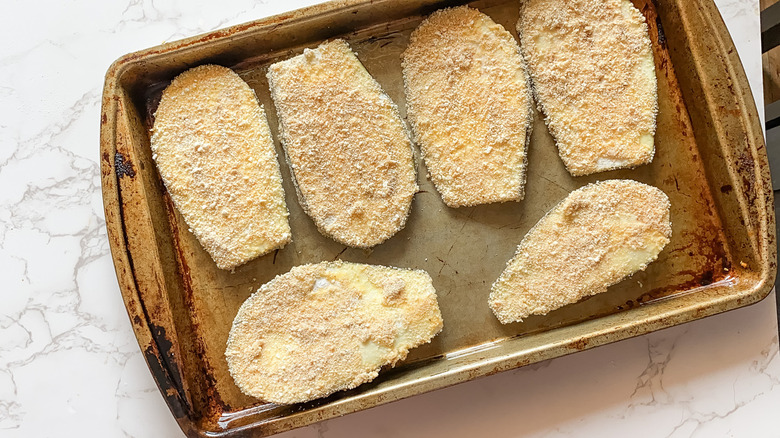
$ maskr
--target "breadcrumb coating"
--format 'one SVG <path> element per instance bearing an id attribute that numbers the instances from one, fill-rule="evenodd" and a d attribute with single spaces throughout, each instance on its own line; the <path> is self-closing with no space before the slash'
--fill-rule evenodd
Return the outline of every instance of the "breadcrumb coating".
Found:
<path id="1" fill-rule="evenodd" d="M 586 175 L 613 169 L 630 168 L 651 162 L 653 158 L 657 108 L 657 83 L 651 43 L 644 17 L 629 0 L 524 0 L 521 5 L 520 18 L 517 28 L 539 106 L 546 117 L 546 123 L 558 146 L 560 155 L 569 172 L 574 176 Z"/>
<path id="2" fill-rule="evenodd" d="M 270 66 L 268 76 L 271 93 L 279 118 L 281 136 L 302 207 L 323 234 L 352 247 L 368 248 L 381 243 L 403 228 L 410 210 L 412 199 L 417 190 L 412 144 L 395 105 L 362 65 L 344 40 L 333 40 L 313 49 L 306 49 L 303 54 Z"/>
<path id="3" fill-rule="evenodd" d="M 227 341 L 226 357 L 230 372 L 239 388 L 246 394 L 270 402 L 285 404 L 304 402 L 356 387 L 377 377 L 381 367 L 403 361 L 410 349 L 428 342 L 442 329 L 443 323 L 430 276 L 422 271 L 349 263 L 338 261 L 299 266 L 265 284 L 242 305 L 235 319 Z"/>
<path id="4" fill-rule="evenodd" d="M 220 269 L 232 269 L 256 257 L 282 247 L 291 241 L 291 235 L 278 161 L 264 111 L 251 88 L 231 69 L 214 65 L 203 65 L 186 71 L 175 78 L 164 91 L 155 115 L 151 139 L 153 158 L 171 198 L 190 229 Z"/>
<path id="5" fill-rule="evenodd" d="M 508 31 L 478 10 L 462 6 L 436 11 L 419 25 L 411 35 L 409 44 L 402 57 L 408 116 L 432 180 L 447 206 L 454 207 L 523 200 L 526 172 L 526 151 L 533 120 L 532 98 L 528 78 L 518 44 Z"/>
<path id="6" fill-rule="evenodd" d="M 576 302 L 585 297 L 607 291 L 608 287 L 645 268 L 656 259 L 671 237 L 670 204 L 668 197 L 659 189 L 630 180 L 610 180 L 587 185 L 573 192 L 537 223 L 522 240 L 514 257 L 509 261 L 505 270 L 493 285 L 489 299 L 489 306 L 502 323 L 520 321 L 532 314 L 543 315 L 562 306 Z"/>

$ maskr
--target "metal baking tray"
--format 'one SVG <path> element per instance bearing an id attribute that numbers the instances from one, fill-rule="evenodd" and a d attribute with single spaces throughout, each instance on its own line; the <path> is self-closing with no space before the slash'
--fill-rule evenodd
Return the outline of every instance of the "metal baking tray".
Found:
<path id="1" fill-rule="evenodd" d="M 346 38 L 371 73 L 405 114 L 400 58 L 410 33 L 427 13 L 456 2 L 436 0 L 346 0 L 319 5 L 121 56 L 107 72 L 102 104 L 101 137 L 101 171 L 108 235 L 121 291 L 135 332 L 152 373 L 174 416 L 188 436 L 257 436 L 271 434 L 506 370 L 664 328 L 757 302 L 770 292 L 776 272 L 775 230 L 770 175 L 759 118 L 738 55 L 712 0 L 633 0 L 648 21 L 658 77 L 659 108 L 655 158 L 651 165 L 574 179 L 567 173 L 541 117 L 537 113 L 530 147 L 525 201 L 454 209 L 445 206 L 426 175 L 424 164 L 418 160 L 420 192 L 416 195 L 406 228 L 371 251 L 349 249 L 319 234 L 298 203 L 286 163 L 281 164 L 294 241 L 286 248 L 255 260 L 231 272 L 218 270 L 171 204 L 151 157 L 149 131 L 161 90 L 179 73 L 198 64 L 215 63 L 233 68 L 251 86 L 266 109 L 274 136 L 278 124 L 265 77 L 267 66 L 334 37 Z M 444 319 L 444 330 L 432 343 L 412 351 L 407 360 L 395 368 L 384 370 L 374 382 L 312 402 L 288 406 L 268 405 L 239 392 L 228 372 L 223 350 L 231 323 L 240 304 L 263 283 L 299 264 L 334 259 L 424 269 L 432 275 Z M 520 323 L 500 325 L 487 306 L 488 291 L 526 232 L 552 207 L 574 189 L 591 182 L 611 178 L 630 178 L 662 188 L 672 202 L 673 239 L 654 264 L 602 294 Z M 484 0 L 470 3 L 515 34 L 518 0 Z"/>

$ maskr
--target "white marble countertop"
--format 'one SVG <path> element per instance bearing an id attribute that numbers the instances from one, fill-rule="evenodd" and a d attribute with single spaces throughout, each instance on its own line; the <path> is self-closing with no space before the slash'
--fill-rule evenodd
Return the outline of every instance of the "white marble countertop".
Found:
<path id="1" fill-rule="evenodd" d="M 110 63 L 122 54 L 192 35 L 292 9 L 317 1 L 200 0 L 187 2 L 138 0 L 105 2 L 96 0 L 61 1 L 47 0 L 35 2 L 5 2 L 0 17 L 0 226 L 0 277 L 3 285 L 0 309 L 0 437 L 86 436 L 169 437 L 183 436 L 153 382 L 132 332 L 117 285 L 106 236 L 98 164 L 100 98 L 104 75 Z M 757 305 L 647 335 L 448 388 L 282 434 L 286 437 L 388 436 L 423 437 L 478 436 L 533 437 L 592 436 L 607 437 L 780 436 L 780 367 L 774 294 Z M 747 71 L 759 109 L 762 105 L 758 0 L 717 0 Z"/>

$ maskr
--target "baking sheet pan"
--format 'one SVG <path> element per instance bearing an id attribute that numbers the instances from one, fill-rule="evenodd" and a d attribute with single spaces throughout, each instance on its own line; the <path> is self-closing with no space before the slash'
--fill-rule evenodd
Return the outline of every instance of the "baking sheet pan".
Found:
<path id="1" fill-rule="evenodd" d="M 539 113 L 536 117 L 530 148 L 525 201 L 454 209 L 445 206 L 428 178 L 424 163 L 417 157 L 419 187 L 406 228 L 388 241 L 368 251 L 348 248 L 320 235 L 298 204 L 286 163 L 280 161 L 294 242 L 283 249 L 259 258 L 231 272 L 219 270 L 191 233 L 170 201 L 150 156 L 149 131 L 162 89 L 179 73 L 198 64 L 213 63 L 231 67 L 251 86 L 266 109 L 280 158 L 276 116 L 265 77 L 268 65 L 335 37 L 345 37 L 361 61 L 405 114 L 400 58 L 410 33 L 427 13 L 458 2 L 430 0 L 349 0 L 320 5 L 126 55 L 114 63 L 106 75 L 101 122 L 101 168 L 108 233 L 120 287 L 139 343 L 162 393 L 184 432 L 191 436 L 257 436 L 271 434 L 453 384 L 711 315 L 758 301 L 770 292 L 776 269 L 771 183 L 759 119 L 737 54 L 714 4 L 707 0 L 634 0 L 649 24 L 658 78 L 659 108 L 655 159 L 650 165 L 573 179 L 566 171 Z M 411 351 L 408 359 L 395 368 L 383 371 L 374 382 L 312 402 L 289 406 L 266 404 L 240 393 L 228 373 L 223 351 L 231 323 L 240 304 L 263 283 L 299 264 L 335 259 L 421 269 L 432 274 L 446 328 L 432 343 Z M 521 323 L 500 325 L 486 305 L 490 288 L 526 232 L 566 194 L 592 181 L 626 177 L 662 188 L 672 202 L 673 240 L 649 268 L 599 295 Z M 471 3 L 517 36 L 518 1 L 485 0 Z"/>

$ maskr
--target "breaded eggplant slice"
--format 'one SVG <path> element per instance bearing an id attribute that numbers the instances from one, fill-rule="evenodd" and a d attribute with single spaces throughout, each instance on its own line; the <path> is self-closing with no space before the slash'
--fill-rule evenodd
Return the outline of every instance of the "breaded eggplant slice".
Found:
<path id="1" fill-rule="evenodd" d="M 303 54 L 271 65 L 268 72 L 269 85 L 279 119 L 281 137 L 301 205 L 322 233 L 345 245 L 362 248 L 372 247 L 388 239 L 404 226 L 417 188 L 412 145 L 396 106 L 362 65 L 344 40 L 333 40 L 314 49 L 306 49 Z"/>
<path id="2" fill-rule="evenodd" d="M 656 259 L 671 237 L 670 204 L 668 197 L 657 188 L 629 180 L 609 180 L 588 185 L 573 192 L 537 223 L 522 240 L 514 257 L 509 261 L 505 270 L 493 285 L 489 299 L 489 305 L 501 323 L 520 321 L 532 314 L 542 315 L 568 304 L 574 303 L 585 297 L 605 292 L 608 287 L 645 268 Z"/>
<path id="3" fill-rule="evenodd" d="M 231 69 L 214 65 L 203 65 L 186 71 L 175 78 L 162 94 L 152 129 L 151 146 L 154 160 L 170 196 L 190 229 L 220 269 L 232 269 L 254 258 L 290 243 L 291 235 L 278 161 L 265 113 L 251 88 Z"/>
<path id="4" fill-rule="evenodd" d="M 653 54 L 644 17 L 629 0 L 524 0 L 521 4 L 520 18 L 517 27 L 536 97 L 566 168 L 574 177 L 620 168 L 631 168 L 651 162 L 653 158 L 657 108 L 657 83 Z"/>
<path id="5" fill-rule="evenodd" d="M 436 11 L 419 25 L 411 35 L 409 44 L 402 57 L 408 116 L 431 178 L 446 204 L 452 207 L 521 200 L 524 196 L 527 148 L 533 121 L 532 97 L 528 78 L 518 44 L 508 31 L 478 10 L 463 6 Z"/>
<path id="6" fill-rule="evenodd" d="M 410 349 L 429 342 L 442 328 L 443 324 L 431 278 L 426 272 L 337 261 L 299 266 L 267 283 L 245 301 L 238 312 L 228 338 L 226 356 L 230 372 L 239 388 L 246 394 L 269 402 L 288 404 L 304 402 L 356 387 L 375 378 L 383 366 L 393 366 L 404 359 Z"/>

